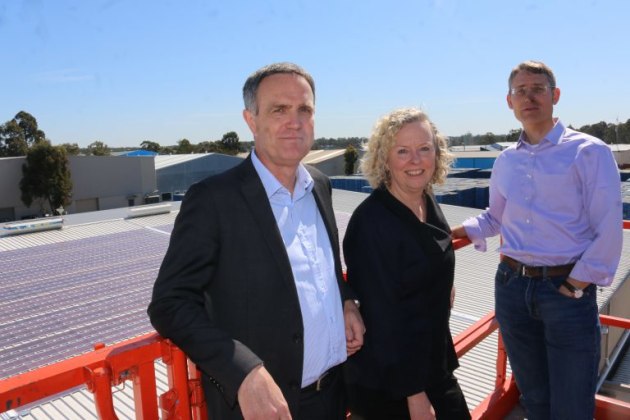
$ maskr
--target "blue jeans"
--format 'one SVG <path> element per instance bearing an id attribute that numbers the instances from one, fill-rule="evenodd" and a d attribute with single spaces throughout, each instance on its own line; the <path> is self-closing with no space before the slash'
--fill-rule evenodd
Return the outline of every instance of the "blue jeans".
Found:
<path id="1" fill-rule="evenodd" d="M 598 310 L 596 300 L 596 286 L 591 284 L 584 291 L 584 297 L 577 299 L 563 295 L 558 289 L 567 276 L 539 277 L 531 278 L 514 271 L 505 263 L 500 263 L 495 278 L 495 295 L 496 315 L 504 341 L 511 367 L 521 394 L 521 402 L 531 420 L 554 419 L 593 419 L 601 337 Z"/>

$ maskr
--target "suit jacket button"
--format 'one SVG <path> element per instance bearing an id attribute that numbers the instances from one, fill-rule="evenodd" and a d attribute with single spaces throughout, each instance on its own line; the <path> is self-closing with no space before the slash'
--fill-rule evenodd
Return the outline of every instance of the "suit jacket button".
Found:
<path id="1" fill-rule="evenodd" d="M 296 381 L 292 381 L 290 384 L 290 386 L 291 390 L 296 391 L 297 391 L 301 390 L 301 386 Z"/>
<path id="2" fill-rule="evenodd" d="M 293 339 L 294 343 L 298 344 L 302 343 L 302 334 L 298 333 L 297 333 L 293 335 Z"/>

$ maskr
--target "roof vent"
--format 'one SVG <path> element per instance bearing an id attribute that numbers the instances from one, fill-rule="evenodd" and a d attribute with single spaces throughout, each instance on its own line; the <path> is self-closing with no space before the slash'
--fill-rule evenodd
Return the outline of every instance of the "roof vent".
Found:
<path id="1" fill-rule="evenodd" d="M 127 218 L 132 218 L 153 215 L 161 214 L 170 213 L 172 209 L 172 205 L 169 203 L 163 203 L 165 204 L 150 205 L 146 205 L 131 207 L 128 209 L 128 213 Z"/>
<path id="2" fill-rule="evenodd" d="M 61 217 L 52 217 L 50 218 L 32 219 L 27 221 L 15 222 L 11 222 L 0 225 L 0 236 L 4 236 L 17 235 L 27 233 L 43 231 L 48 230 L 61 229 L 65 220 Z"/>

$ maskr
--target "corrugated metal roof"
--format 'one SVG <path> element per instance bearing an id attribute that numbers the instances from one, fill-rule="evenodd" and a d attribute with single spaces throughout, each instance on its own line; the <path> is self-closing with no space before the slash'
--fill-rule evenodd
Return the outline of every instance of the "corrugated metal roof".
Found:
<path id="1" fill-rule="evenodd" d="M 41 274 L 51 270 L 50 255 L 56 260 L 68 259 L 55 253 L 60 243 L 69 248 L 73 243 L 86 245 L 86 240 L 104 241 L 122 238 L 125 245 L 141 244 L 136 251 L 138 258 L 144 258 L 146 253 L 141 246 L 158 243 L 162 246 L 140 265 L 143 277 L 130 294 L 137 298 L 125 305 L 141 305 L 141 310 L 130 312 L 123 307 L 114 307 L 115 314 L 109 315 L 108 326 L 98 325 L 99 319 L 78 318 L 85 330 L 79 331 L 79 327 L 66 327 L 69 335 L 57 334 L 56 340 L 46 341 L 46 336 L 26 338 L 26 346 L 17 347 L 15 337 L 7 341 L 8 333 L 0 333 L 0 353 L 5 348 L 5 355 L 19 356 L 20 348 L 31 354 L 35 344 L 42 343 L 41 352 L 58 350 L 57 345 L 60 339 L 71 341 L 87 335 L 89 343 L 119 341 L 134 335 L 128 328 L 146 331 L 148 324 L 145 311 L 153 281 L 157 272 L 177 211 L 167 214 L 129 220 L 121 218 L 112 219 L 113 213 L 102 213 L 108 220 L 83 224 L 71 224 L 60 231 L 43 232 L 14 237 L 0 238 L 0 249 L 4 256 L 19 254 L 14 252 L 31 248 L 39 256 L 22 265 L 41 272 L 29 275 L 33 279 L 42 279 L 51 287 L 50 274 Z M 468 246 L 456 252 L 455 284 L 457 292 L 451 323 L 454 336 L 494 308 L 493 279 L 498 259 L 498 238 L 490 238 L 488 245 L 489 252 L 481 253 Z M 494 384 L 496 353 L 496 335 L 492 335 L 460 360 L 461 368 L 456 372 L 471 408 L 488 395 Z M 94 408 L 90 392 L 78 390 L 43 404 L 29 408 L 24 418 L 92 418 Z M 367 194 L 333 189 L 333 199 L 341 240 L 351 213 Z M 604 289 L 599 296 L 600 308 L 630 272 L 630 231 L 624 234 L 624 250 L 619 270 L 612 287 Z M 32 305 L 31 301 L 20 308 L 25 312 L 13 312 L 11 321 L 0 323 L 8 328 L 19 320 L 28 321 L 15 334 L 23 334 L 29 331 L 27 324 L 34 325 L 39 310 L 51 317 L 51 312 Z M 113 394 L 120 418 L 133 418 L 133 404 L 131 400 L 131 385 Z M 451 225 L 459 224 L 466 218 L 477 214 L 480 210 L 443 204 L 444 213 Z M 109 257 L 101 245 L 92 251 L 109 262 L 109 267 L 122 264 L 120 257 Z M 90 326 L 95 326 L 110 338 L 104 340 L 88 334 Z M 102 283 L 112 285 L 111 280 L 122 276 L 104 272 Z M 4 281 L 0 281 L 0 285 L 14 284 L 15 277 L 5 273 Z M 6 301 L 0 301 L 0 313 L 10 313 Z M 124 295 L 129 295 L 129 277 L 122 286 L 113 288 L 127 291 Z M 82 258 L 74 258 L 74 265 L 81 269 Z M 122 255 L 133 255 L 129 250 Z"/>
<path id="2" fill-rule="evenodd" d="M 221 156 L 221 154 L 209 153 L 204 154 L 194 153 L 193 154 L 177 155 L 159 155 L 155 156 L 155 169 L 159 170 L 164 168 L 213 155 Z M 313 150 L 309 152 L 302 161 L 304 164 L 313 164 L 336 157 L 344 153 L 346 149 L 335 149 L 333 150 Z M 250 154 L 248 153 L 242 153 L 236 156 L 244 158 Z"/>
<path id="3" fill-rule="evenodd" d="M 170 155 L 159 155 L 155 156 L 155 169 L 156 171 L 164 168 L 179 164 L 193 160 L 203 158 L 213 154 L 212 152 L 207 154 L 192 154 Z"/>
<path id="4" fill-rule="evenodd" d="M 315 164 L 333 158 L 343 155 L 345 153 L 345 149 L 335 149 L 331 150 L 314 150 L 308 153 L 306 157 L 302 161 L 303 163 L 308 164 Z"/>

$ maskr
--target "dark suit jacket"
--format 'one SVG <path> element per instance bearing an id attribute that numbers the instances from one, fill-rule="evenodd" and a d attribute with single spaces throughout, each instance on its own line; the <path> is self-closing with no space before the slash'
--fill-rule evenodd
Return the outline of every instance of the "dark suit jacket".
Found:
<path id="1" fill-rule="evenodd" d="M 385 189 L 376 189 L 354 212 L 348 225 L 343 245 L 349 285 L 361 301 L 361 311 L 367 331 L 363 348 L 346 362 L 347 381 L 374 390 L 379 390 L 391 398 L 402 398 L 423 391 L 444 378 L 458 366 L 449 328 L 450 296 L 454 274 L 454 254 L 448 225 L 433 195 L 427 195 L 427 223 L 421 223 L 413 213 Z"/>
<path id="2" fill-rule="evenodd" d="M 156 330 L 179 346 L 204 373 L 204 389 L 212 420 L 242 418 L 236 399 L 239 386 L 251 369 L 263 363 L 281 389 L 294 416 L 297 412 L 300 394 L 303 363 L 303 326 L 297 292 L 287 254 L 262 183 L 249 157 L 235 168 L 193 185 L 187 192 L 176 220 L 169 247 L 159 272 L 148 313 Z M 315 182 L 313 193 L 326 227 L 335 256 L 335 264 L 342 300 L 350 297 L 342 280 L 337 228 L 332 207 L 330 182 L 322 173 L 307 167 Z"/>

